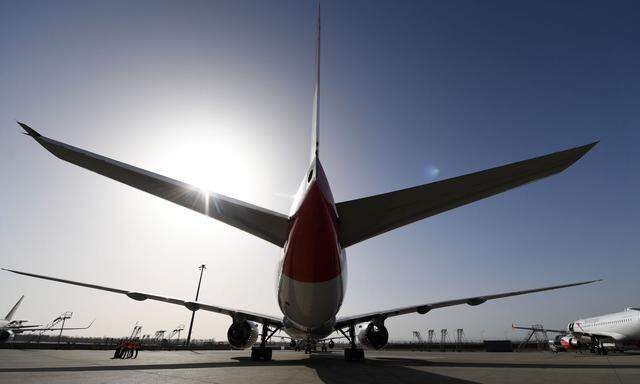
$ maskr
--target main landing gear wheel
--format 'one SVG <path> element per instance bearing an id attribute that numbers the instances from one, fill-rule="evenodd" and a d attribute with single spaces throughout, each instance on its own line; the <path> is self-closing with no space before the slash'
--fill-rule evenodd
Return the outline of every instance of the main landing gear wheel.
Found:
<path id="1" fill-rule="evenodd" d="M 271 348 L 261 347 L 252 347 L 251 352 L 251 360 L 258 361 L 258 360 L 271 361 L 272 359 L 272 350 Z"/>
<path id="2" fill-rule="evenodd" d="M 347 336 L 341 329 L 340 332 L 350 341 L 350 347 L 344 349 L 344 353 L 345 361 L 364 361 L 364 349 L 360 348 L 357 348 L 356 344 L 355 333 L 355 323 L 350 323 L 348 331 L 349 335 Z"/>
<path id="3" fill-rule="evenodd" d="M 344 348 L 344 353 L 345 361 L 364 361 L 364 349 L 360 348 L 346 348 L 345 350 Z"/>
<path id="4" fill-rule="evenodd" d="M 267 342 L 281 327 L 277 327 L 269 334 L 269 323 L 265 323 L 262 325 L 262 329 L 260 345 L 256 347 L 252 347 L 251 354 L 251 360 L 258 361 L 258 360 L 271 361 L 272 359 L 272 349 L 265 346 Z"/>

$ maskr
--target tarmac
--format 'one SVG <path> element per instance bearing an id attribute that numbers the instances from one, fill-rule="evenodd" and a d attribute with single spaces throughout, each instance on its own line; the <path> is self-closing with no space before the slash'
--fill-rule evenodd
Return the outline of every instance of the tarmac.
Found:
<path id="1" fill-rule="evenodd" d="M 640 355 L 614 354 L 603 356 L 589 354 L 537 352 L 505 353 L 463 352 L 366 351 L 366 360 L 362 362 L 345 362 L 341 351 L 308 355 L 301 352 L 285 351 L 274 351 L 272 362 L 254 362 L 249 359 L 249 351 L 141 351 L 137 360 L 112 360 L 113 351 L 61 350 L 28 350 L 0 349 L 0 384 L 54 383 L 243 383 L 466 383 L 640 383 Z"/>

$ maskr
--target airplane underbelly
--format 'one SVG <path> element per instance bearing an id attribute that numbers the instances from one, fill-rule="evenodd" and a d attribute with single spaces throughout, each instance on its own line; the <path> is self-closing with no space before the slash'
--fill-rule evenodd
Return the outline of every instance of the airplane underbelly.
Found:
<path id="1" fill-rule="evenodd" d="M 278 299 L 281 310 L 287 319 L 291 322 L 294 327 L 299 329 L 304 332 L 310 333 L 333 324 L 336 315 L 343 301 L 345 288 L 344 284 L 343 273 L 334 278 L 323 282 L 303 282 L 297 281 L 283 274 L 281 275 L 278 293 Z"/>

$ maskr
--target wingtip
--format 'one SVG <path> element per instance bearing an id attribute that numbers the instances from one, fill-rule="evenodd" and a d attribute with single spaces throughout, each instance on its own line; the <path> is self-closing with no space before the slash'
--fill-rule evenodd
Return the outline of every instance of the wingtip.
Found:
<path id="1" fill-rule="evenodd" d="M 576 151 L 579 152 L 579 156 L 581 157 L 595 147 L 600 141 L 598 140 L 591 143 L 575 148 Z"/>
<path id="2" fill-rule="evenodd" d="M 589 150 L 596 146 L 598 143 L 599 145 L 600 140 L 597 140 L 593 142 L 582 147 L 584 148 L 588 151 Z"/>
<path id="3" fill-rule="evenodd" d="M 566 155 L 565 159 L 567 163 L 563 169 L 565 169 L 573 164 L 579 160 L 598 144 L 599 140 L 588 144 L 568 149 L 561 152 Z"/>
<path id="4" fill-rule="evenodd" d="M 26 135 L 28 135 L 34 138 L 37 138 L 42 136 L 42 135 L 26 124 L 23 123 L 19 121 L 16 121 L 18 125 L 20 125 L 24 130 Z"/>

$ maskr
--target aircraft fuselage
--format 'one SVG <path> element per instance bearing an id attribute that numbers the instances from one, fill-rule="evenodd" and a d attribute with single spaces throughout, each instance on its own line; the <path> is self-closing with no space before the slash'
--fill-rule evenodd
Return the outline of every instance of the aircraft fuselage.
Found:
<path id="1" fill-rule="evenodd" d="M 346 253 L 339 243 L 337 224 L 338 219 L 332 194 L 326 176 L 317 157 L 312 162 L 307 174 L 303 180 L 293 202 L 288 239 L 283 249 L 283 253 L 278 270 L 278 303 L 285 317 L 285 331 L 294 338 L 306 338 L 319 339 L 325 337 L 334 331 L 335 319 L 343 300 L 346 287 Z"/>
<path id="2" fill-rule="evenodd" d="M 621 349 L 626 346 L 631 346 L 636 347 L 640 345 L 640 309 L 636 308 L 627 308 L 625 311 L 589 318 L 577 320 L 568 324 L 567 329 L 568 333 L 584 344 L 588 344 L 594 339 L 607 340 L 611 340 Z M 572 349 L 572 345 L 563 343 L 563 347 L 567 349 Z"/>

